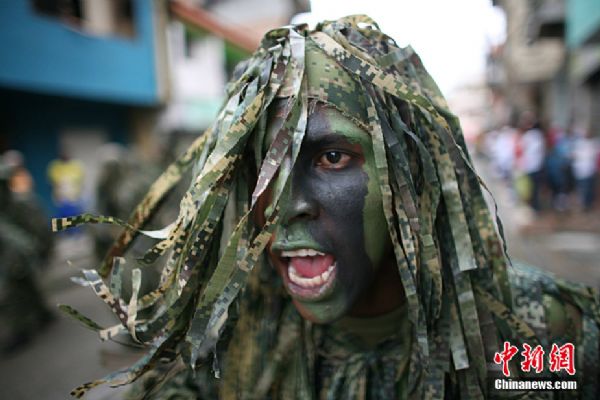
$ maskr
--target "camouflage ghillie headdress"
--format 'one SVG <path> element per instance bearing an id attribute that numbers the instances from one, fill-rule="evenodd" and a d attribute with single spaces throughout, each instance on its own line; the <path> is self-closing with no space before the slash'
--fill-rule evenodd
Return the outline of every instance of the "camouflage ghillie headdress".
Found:
<path id="1" fill-rule="evenodd" d="M 266 34 L 257 52 L 237 70 L 237 78 L 227 86 L 227 99 L 213 125 L 157 180 L 126 223 L 107 217 L 81 216 L 53 221 L 55 231 L 84 223 L 114 222 L 127 226 L 98 270 L 84 270 L 85 279 L 120 319 L 117 326 L 106 328 L 96 325 L 66 305 L 62 308 L 108 339 L 127 331 L 134 340 L 151 346 L 148 354 L 128 369 L 73 390 L 77 397 L 104 381 L 115 385 L 131 382 L 162 360 L 183 359 L 183 365 L 200 368 L 212 352 L 215 363 L 222 352 L 226 353 L 221 396 L 243 393 L 265 393 L 277 378 L 276 369 L 303 329 L 275 274 L 262 264 L 262 254 L 281 216 L 291 172 L 306 130 L 311 99 L 331 104 L 367 130 L 371 136 L 386 219 L 406 297 L 414 338 L 409 387 L 442 398 L 445 372 L 455 369 L 462 388 L 472 397 L 479 397 L 486 391 L 486 359 L 499 349 L 496 332 L 487 335 L 482 327 L 498 325 L 505 336 L 536 342 L 534 331 L 512 313 L 506 256 L 501 238 L 482 193 L 480 181 L 472 166 L 457 118 L 450 113 L 442 95 L 411 48 L 398 48 L 392 39 L 380 32 L 375 22 L 362 15 L 319 24 L 313 31 L 302 25 L 273 30 Z M 121 298 L 121 258 L 140 231 L 160 240 L 139 261 L 146 266 L 166 257 L 158 288 L 140 297 L 141 269 L 133 269 L 131 298 Z M 163 231 L 145 232 L 140 230 L 157 209 L 162 199 L 190 169 L 193 179 L 181 201 L 178 219 Z M 277 97 L 287 99 L 283 111 L 283 125 L 271 143 L 264 143 L 269 107 Z M 258 198 L 271 186 L 272 195 L 263 226 L 257 226 L 253 216 Z M 140 319 L 137 312 L 153 307 L 150 317 Z M 312 75 L 305 73 L 309 67 L 320 73 Z M 291 163 L 282 161 L 290 154 Z"/>

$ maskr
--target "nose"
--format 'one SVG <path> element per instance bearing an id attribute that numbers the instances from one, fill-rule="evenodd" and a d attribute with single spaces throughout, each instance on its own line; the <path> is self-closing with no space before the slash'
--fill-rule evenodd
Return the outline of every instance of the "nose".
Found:
<path id="1" fill-rule="evenodd" d="M 289 205 L 286 214 L 285 222 L 289 225 L 290 224 L 297 221 L 313 219 L 317 217 L 319 212 L 318 205 L 314 198 L 307 190 L 303 190 L 302 185 L 292 185 Z M 295 178 L 293 183 L 297 183 Z"/>

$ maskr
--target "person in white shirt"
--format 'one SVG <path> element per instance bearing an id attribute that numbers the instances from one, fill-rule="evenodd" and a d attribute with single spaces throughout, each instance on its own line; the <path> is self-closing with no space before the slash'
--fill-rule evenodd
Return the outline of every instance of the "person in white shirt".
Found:
<path id="1" fill-rule="evenodd" d="M 515 129 L 509 126 L 505 126 L 498 131 L 494 142 L 493 151 L 493 156 L 496 169 L 502 178 L 507 181 L 512 181 L 512 173 L 514 162 L 514 155 Z"/>
<path id="2" fill-rule="evenodd" d="M 543 175 L 543 168 L 545 153 L 545 141 L 543 133 L 537 124 L 536 119 L 533 113 L 526 111 L 521 116 L 519 122 L 520 137 L 517 138 L 516 145 L 516 167 L 520 172 L 525 174 L 529 177 L 531 185 L 531 193 L 529 198 L 529 202 L 531 206 L 536 212 L 541 210 L 539 194 L 542 183 Z"/>

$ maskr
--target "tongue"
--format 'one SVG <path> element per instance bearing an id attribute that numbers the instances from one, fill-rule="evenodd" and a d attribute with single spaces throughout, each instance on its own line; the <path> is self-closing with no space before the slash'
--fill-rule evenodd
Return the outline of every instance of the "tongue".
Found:
<path id="1" fill-rule="evenodd" d="M 326 271 L 329 266 L 333 264 L 334 260 L 333 255 L 324 255 L 322 256 L 292 257 L 290 260 L 290 265 L 294 267 L 297 272 L 300 276 L 308 278 L 312 278 L 321 274 Z"/>

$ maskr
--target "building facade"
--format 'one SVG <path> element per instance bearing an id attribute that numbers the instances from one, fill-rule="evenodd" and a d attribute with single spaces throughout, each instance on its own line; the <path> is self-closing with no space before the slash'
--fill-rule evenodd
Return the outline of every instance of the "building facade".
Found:
<path id="1" fill-rule="evenodd" d="M 493 0 L 493 4 L 504 9 L 507 21 L 507 36 L 505 44 L 497 49 L 491 49 L 488 58 L 488 85 L 497 100 L 509 111 L 504 114 L 513 116 L 524 110 L 533 110 L 547 128 L 556 127 L 563 129 L 572 127 L 580 131 L 589 130 L 597 137 L 600 133 L 600 2 L 589 0 Z M 503 116 L 506 123 L 511 119 Z"/>
<path id="2" fill-rule="evenodd" d="M 185 141 L 203 132 L 215 117 L 223 99 L 225 86 L 236 64 L 254 51 L 266 30 L 288 23 L 295 13 L 308 10 L 308 3 L 301 0 L 269 0 L 249 2 L 241 0 L 21 0 L 17 1 L 0 1 L 0 153 L 10 149 L 20 150 L 33 176 L 37 191 L 52 212 L 51 188 L 46 176 L 47 163 L 63 154 L 84 161 L 86 172 L 84 194 L 87 199 L 86 209 L 93 211 L 96 178 L 101 161 L 98 149 L 107 142 L 116 142 L 135 149 L 136 155 L 143 158 L 154 156 L 181 135 Z"/>
<path id="3" fill-rule="evenodd" d="M 167 91 L 163 35 L 165 10 L 160 1 L 136 0 L 109 0 L 101 2 L 89 0 L 22 0 L 0 2 L 0 150 L 16 149 L 23 153 L 26 164 L 33 176 L 37 192 L 52 212 L 51 189 L 45 173 L 48 163 L 62 154 L 82 160 L 86 170 L 84 197 L 93 199 L 93 183 L 99 161 L 96 149 L 105 142 L 136 143 L 144 144 L 146 122 L 167 99 Z"/>

